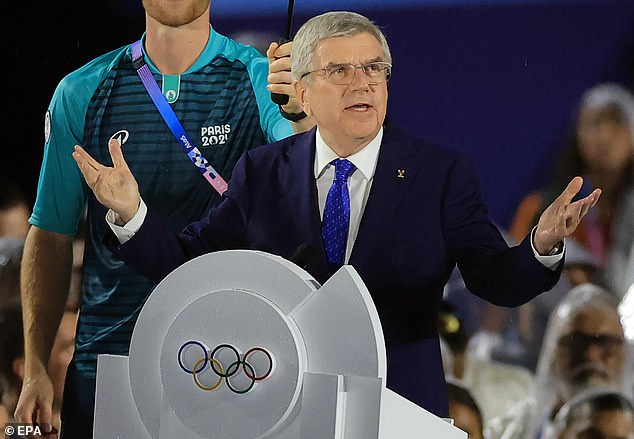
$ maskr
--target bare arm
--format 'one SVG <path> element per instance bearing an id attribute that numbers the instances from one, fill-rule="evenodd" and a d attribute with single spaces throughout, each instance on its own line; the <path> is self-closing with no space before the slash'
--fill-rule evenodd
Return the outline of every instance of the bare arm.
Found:
<path id="1" fill-rule="evenodd" d="M 46 432 L 46 427 L 50 427 L 52 420 L 53 386 L 47 371 L 48 360 L 60 320 L 66 303 L 70 282 L 72 263 L 72 237 L 48 231 L 32 226 L 26 239 L 21 267 L 21 293 L 23 308 L 25 347 L 25 373 L 22 390 L 15 413 L 16 421 L 26 423 L 38 422 Z"/>

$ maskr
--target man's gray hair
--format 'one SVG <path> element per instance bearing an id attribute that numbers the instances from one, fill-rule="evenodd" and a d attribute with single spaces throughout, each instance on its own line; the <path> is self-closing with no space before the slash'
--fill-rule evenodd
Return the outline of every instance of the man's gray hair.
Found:
<path id="1" fill-rule="evenodd" d="M 391 63 L 392 59 L 387 41 L 381 30 L 374 23 L 364 16 L 357 13 L 345 11 L 334 11 L 325 13 L 311 18 L 300 27 L 293 41 L 293 45 L 291 54 L 292 64 L 291 68 L 293 79 L 299 79 L 305 74 L 313 70 L 313 57 L 314 51 L 319 42 L 326 39 L 337 37 L 353 36 L 362 33 L 367 33 L 375 37 L 381 45 L 384 53 L 384 61 Z"/>

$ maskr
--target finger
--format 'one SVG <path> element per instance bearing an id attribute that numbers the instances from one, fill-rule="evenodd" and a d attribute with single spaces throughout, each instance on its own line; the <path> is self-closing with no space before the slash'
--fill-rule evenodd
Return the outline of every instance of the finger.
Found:
<path id="1" fill-rule="evenodd" d="M 98 171 L 100 171 L 105 167 L 93 158 L 83 147 L 79 145 L 75 145 L 75 150 L 73 156 L 75 157 L 76 152 L 81 159 L 83 163 L 84 162 L 89 166 Z"/>
<path id="2" fill-rule="evenodd" d="M 280 45 L 276 42 L 271 42 L 269 45 L 269 46 L 266 51 L 266 55 L 268 59 L 269 58 L 270 61 L 275 59 L 276 58 L 275 53 L 276 50 L 279 46 Z"/>
<path id="3" fill-rule="evenodd" d="M 14 417 L 17 422 L 21 423 L 30 424 L 33 422 L 35 409 L 34 403 L 30 401 L 28 402 L 19 401 L 14 413 Z"/>
<path id="4" fill-rule="evenodd" d="M 269 72 L 271 73 L 286 72 L 290 73 L 291 69 L 291 60 L 288 56 L 284 58 L 280 58 L 270 62 L 269 68 Z"/>
<path id="5" fill-rule="evenodd" d="M 267 80 L 269 84 L 292 84 L 293 80 L 292 76 L 290 71 L 281 71 L 283 72 L 271 73 L 267 76 Z"/>
<path id="6" fill-rule="evenodd" d="M 48 433 L 44 433 L 42 430 L 42 434 L 37 436 L 29 436 L 31 439 L 31 437 L 35 439 L 45 437 L 43 438 L 53 439 L 57 439 L 58 437 L 59 432 L 56 427 L 52 426 L 51 431 Z"/>
<path id="7" fill-rule="evenodd" d="M 274 53 L 275 57 L 278 58 L 289 57 L 291 54 L 293 42 L 289 41 L 277 47 Z"/>
<path id="8" fill-rule="evenodd" d="M 112 159 L 114 167 L 116 168 L 129 169 L 127 163 L 124 158 L 122 150 L 121 145 L 117 139 L 111 139 L 108 144 L 109 150 L 110 155 Z"/>
<path id="9" fill-rule="evenodd" d="M 581 206 L 580 219 L 579 217 L 580 221 L 587 213 L 591 207 L 592 205 L 591 200 L 587 200 L 583 202 Z"/>
<path id="10" fill-rule="evenodd" d="M 52 402 L 53 401 L 49 402 L 44 397 L 42 402 L 39 406 L 37 417 L 37 422 L 41 427 L 43 432 L 47 433 L 51 432 L 52 428 Z"/>
<path id="11" fill-rule="evenodd" d="M 594 207 L 597 203 L 602 193 L 602 190 L 598 188 L 591 193 L 590 197 L 592 197 L 592 202 L 590 207 Z"/>
<path id="12" fill-rule="evenodd" d="M 576 176 L 569 182 L 567 186 L 557 199 L 560 203 L 569 204 L 578 192 L 580 191 L 583 184 L 583 180 L 581 176 Z"/>
<path id="13" fill-rule="evenodd" d="M 295 94 L 295 90 L 293 86 L 290 84 L 284 84 L 280 83 L 278 84 L 269 84 L 267 85 L 267 89 L 272 93 L 284 94 L 289 96 L 294 99 Z"/>
<path id="14" fill-rule="evenodd" d="M 584 214 L 597 203 L 601 193 L 601 189 L 595 189 L 593 192 L 584 198 L 570 204 L 571 206 L 574 205 L 579 204 L 584 212 Z"/>
<path id="15" fill-rule="evenodd" d="M 51 439 L 57 439 L 59 436 L 59 432 L 57 428 L 53 426 L 53 427 L 50 433 L 44 436 Z"/>
<path id="16" fill-rule="evenodd" d="M 582 208 L 581 217 L 582 218 L 583 218 L 591 208 L 595 206 L 598 201 L 599 197 L 600 197 L 601 191 L 600 189 L 595 189 L 591 194 L 582 200 L 579 201 L 583 202 Z"/>
<path id="17" fill-rule="evenodd" d="M 583 199 L 578 201 L 570 204 L 566 206 L 566 211 L 565 209 L 566 215 L 567 217 L 578 218 L 582 210 L 584 203 Z"/>
<path id="18" fill-rule="evenodd" d="M 577 203 L 579 202 L 568 205 L 566 208 L 565 221 L 565 230 L 567 235 L 571 234 L 575 230 L 579 223 L 581 218 L 582 207 L 583 203 Z"/>
<path id="19" fill-rule="evenodd" d="M 76 162 L 80 171 L 89 187 L 93 187 L 97 180 L 99 175 L 99 171 L 92 167 L 86 158 L 80 152 L 76 151 L 71 155 Z"/>

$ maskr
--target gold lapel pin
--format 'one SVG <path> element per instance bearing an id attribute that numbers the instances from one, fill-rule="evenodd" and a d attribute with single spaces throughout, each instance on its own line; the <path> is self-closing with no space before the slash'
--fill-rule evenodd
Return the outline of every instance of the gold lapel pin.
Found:
<path id="1" fill-rule="evenodd" d="M 405 170 L 403 169 L 397 169 L 397 178 L 400 178 L 404 179 L 405 177 Z"/>

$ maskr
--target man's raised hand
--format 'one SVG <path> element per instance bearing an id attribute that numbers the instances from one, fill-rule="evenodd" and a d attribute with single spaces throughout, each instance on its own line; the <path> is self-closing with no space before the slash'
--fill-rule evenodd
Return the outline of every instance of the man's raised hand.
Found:
<path id="1" fill-rule="evenodd" d="M 575 230 L 589 210 L 592 207 L 596 204 L 601 194 L 601 190 L 597 188 L 589 195 L 572 203 L 573 199 L 581 189 L 584 180 L 578 176 L 572 179 L 562 193 L 544 210 L 539 219 L 533 242 L 536 250 L 543 255 L 548 255 L 566 237 L 570 236 Z"/>
<path id="2" fill-rule="evenodd" d="M 123 156 L 121 146 L 117 140 L 111 139 L 108 145 L 110 155 L 113 163 L 112 167 L 105 166 L 98 162 L 80 146 L 76 145 L 72 155 L 78 166 L 86 182 L 95 195 L 98 201 L 106 207 L 116 212 L 125 224 L 137 213 L 140 202 L 140 196 L 137 182 L 130 170 Z"/>

